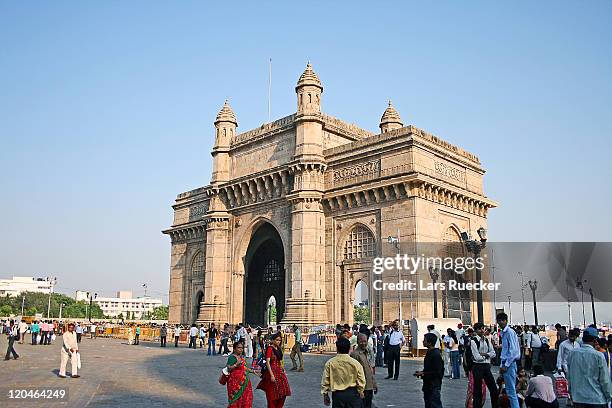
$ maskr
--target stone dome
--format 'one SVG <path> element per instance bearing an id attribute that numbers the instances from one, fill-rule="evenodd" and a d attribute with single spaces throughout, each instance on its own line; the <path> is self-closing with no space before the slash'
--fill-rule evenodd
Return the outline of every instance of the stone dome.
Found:
<path id="1" fill-rule="evenodd" d="M 214 123 L 216 124 L 220 122 L 229 122 L 234 123 L 237 127 L 237 121 L 236 116 L 234 112 L 229 104 L 227 98 L 223 106 L 217 115 Z"/>
<path id="2" fill-rule="evenodd" d="M 399 114 L 392 104 L 392 103 L 389 99 L 388 105 L 381 118 L 381 120 L 380 125 L 392 123 L 399 124 L 401 128 L 404 124 L 401 122 L 401 118 Z"/>
<path id="3" fill-rule="evenodd" d="M 301 75 L 298 81 L 296 86 L 296 90 L 303 86 L 310 85 L 318 87 L 318 88 L 323 89 L 321 82 L 318 76 L 314 71 L 310 62 L 308 62 L 305 71 Z"/>

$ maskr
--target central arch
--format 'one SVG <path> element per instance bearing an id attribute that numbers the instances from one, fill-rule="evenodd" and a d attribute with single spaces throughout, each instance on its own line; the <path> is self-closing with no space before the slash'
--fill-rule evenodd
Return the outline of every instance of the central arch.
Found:
<path id="1" fill-rule="evenodd" d="M 276 318 L 278 322 L 284 317 L 285 297 L 285 264 L 283 243 L 277 230 L 271 224 L 263 222 L 256 230 L 251 237 L 244 260 L 246 276 L 244 287 L 244 322 L 253 326 L 265 326 L 268 309 L 268 300 L 273 296 L 276 302 Z"/>

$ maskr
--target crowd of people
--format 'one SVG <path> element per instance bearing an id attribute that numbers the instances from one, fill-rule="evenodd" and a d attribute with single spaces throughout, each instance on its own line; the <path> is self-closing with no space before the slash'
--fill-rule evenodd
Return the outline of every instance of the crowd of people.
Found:
<path id="1" fill-rule="evenodd" d="M 421 343 L 426 350 L 422 369 L 413 374 L 423 382 L 422 390 L 426 408 L 442 408 L 441 395 L 444 376 L 451 380 L 467 377 L 466 408 L 482 408 L 488 394 L 492 408 L 559 408 L 557 397 L 561 392 L 575 408 L 608 408 L 612 394 L 612 334 L 605 339 L 594 325 L 581 330 L 577 328 L 569 330 L 558 323 L 554 345 L 556 360 L 550 356 L 549 338 L 535 326 L 509 326 L 507 314 L 500 313 L 493 327 L 485 327 L 481 322 L 465 329 L 461 323 L 455 328 L 446 328 L 443 336 L 433 324 L 428 326 Z M 293 372 L 304 372 L 303 352 L 308 350 L 308 335 L 303 335 L 299 326 L 256 328 L 240 323 L 236 325 L 224 324 L 221 328 L 211 325 L 169 326 L 165 324 L 158 327 L 160 346 L 167 347 L 167 336 L 177 348 L 182 337 L 187 337 L 189 349 L 204 349 L 209 356 L 221 355 L 228 358 L 219 382 L 227 386 L 228 404 L 234 408 L 252 407 L 253 396 L 251 377 L 260 377 L 257 388 L 265 392 L 268 407 L 282 407 L 292 391 L 285 372 L 284 355 L 288 350 Z M 398 380 L 400 372 L 400 353 L 411 340 L 407 339 L 397 320 L 388 325 L 377 326 L 338 324 L 329 334 L 335 341 L 336 355 L 327 361 L 322 372 L 321 389 L 324 404 L 339 407 L 371 407 L 379 387 L 374 374 L 377 367 L 387 368 L 386 380 Z M 94 339 L 103 328 L 100 324 L 63 323 L 49 320 L 34 321 L 30 324 L 13 320 L 2 322 L 2 330 L 8 337 L 8 346 L 5 359 L 20 358 L 14 345 L 27 343 L 26 334 L 31 333 L 31 345 L 49 345 L 62 336 L 59 377 L 66 377 L 66 364 L 71 361 L 71 377 L 77 378 L 80 365 L 79 343 L 85 333 Z M 123 326 L 127 331 L 128 345 L 139 345 L 141 326 L 137 324 Z M 545 375 L 544 362 L 553 362 L 554 377 Z M 290 331 L 294 340 L 292 344 L 288 341 Z M 567 395 L 563 394 L 563 384 L 567 385 Z M 499 366 L 497 379 L 493 368 Z"/>

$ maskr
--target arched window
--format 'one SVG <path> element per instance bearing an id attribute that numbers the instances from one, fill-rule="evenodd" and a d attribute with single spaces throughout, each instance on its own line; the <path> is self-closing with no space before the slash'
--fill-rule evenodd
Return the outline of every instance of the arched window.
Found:
<path id="1" fill-rule="evenodd" d="M 445 290 L 443 298 L 443 317 L 448 318 L 460 318 L 464 324 L 471 324 L 471 295 L 470 291 L 464 290 Z M 465 253 L 464 244 L 457 229 L 451 226 L 445 232 L 443 237 L 444 257 L 449 257 L 454 259 L 464 257 Z M 447 282 L 451 279 L 461 283 L 468 281 L 467 271 L 462 274 L 455 273 L 453 270 L 442 269 L 442 281 Z"/>
<path id="2" fill-rule="evenodd" d="M 375 241 L 371 232 L 366 228 L 362 226 L 358 226 L 352 229 L 344 245 L 344 259 L 358 259 L 368 257 L 373 257 L 375 253 Z"/>
<path id="3" fill-rule="evenodd" d="M 280 281 L 282 278 L 282 269 L 280 263 L 275 259 L 271 259 L 264 268 L 263 275 L 263 282 L 269 282 Z"/>
<path id="4" fill-rule="evenodd" d="M 199 251 L 194 257 L 191 264 L 191 276 L 194 277 L 203 277 L 204 273 L 204 266 L 205 260 L 203 251 Z"/>

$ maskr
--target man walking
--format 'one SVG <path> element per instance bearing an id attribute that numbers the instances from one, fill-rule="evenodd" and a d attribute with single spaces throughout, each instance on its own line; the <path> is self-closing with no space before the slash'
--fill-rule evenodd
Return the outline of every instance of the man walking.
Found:
<path id="1" fill-rule="evenodd" d="M 388 342 L 389 346 L 386 352 L 387 358 L 387 364 L 388 374 L 385 379 L 393 378 L 394 380 L 398 380 L 400 367 L 400 352 L 405 343 L 405 338 L 403 333 L 399 329 L 399 323 L 396 319 L 392 324 L 392 326 Z"/>
<path id="2" fill-rule="evenodd" d="M 211 323 L 209 329 L 207 330 L 208 340 L 208 344 L 207 355 L 216 355 L 216 344 L 215 346 L 217 335 L 218 337 L 218 331 L 214 323 Z"/>
<path id="3" fill-rule="evenodd" d="M 203 348 L 203 346 L 205 342 L 206 334 L 206 330 L 203 324 L 201 324 L 199 328 L 199 334 L 198 332 L 199 338 L 199 342 L 200 348 Z"/>
<path id="4" fill-rule="evenodd" d="M 198 330 L 196 324 L 192 324 L 190 329 L 189 332 L 190 341 L 189 342 L 189 346 L 187 347 L 191 348 L 196 349 L 196 340 L 198 332 Z"/>
<path id="5" fill-rule="evenodd" d="M 160 329 L 160 347 L 166 347 L 168 330 L 167 325 L 164 323 Z"/>
<path id="6" fill-rule="evenodd" d="M 19 339 L 18 328 L 14 321 L 11 320 L 8 327 L 7 333 L 8 341 L 8 345 L 5 357 L 5 360 L 10 360 L 10 355 L 12 354 L 15 360 L 19 358 L 19 356 L 15 350 L 14 345 L 15 341 Z"/>
<path id="7" fill-rule="evenodd" d="M 360 363 L 363 369 L 365 377 L 364 397 L 363 404 L 363 408 L 371 408 L 374 394 L 377 393 L 378 389 L 373 373 L 373 368 L 371 364 L 372 358 L 373 357 L 368 349 L 368 338 L 366 334 L 360 333 L 357 340 L 358 344 L 357 348 L 351 353 L 351 357 Z"/>
<path id="8" fill-rule="evenodd" d="M 178 344 L 180 336 L 180 332 L 181 330 L 179 325 L 177 324 L 174 329 L 174 336 L 175 348 L 178 347 Z"/>
<path id="9" fill-rule="evenodd" d="M 139 338 L 141 331 L 141 329 L 139 325 L 137 323 L 135 330 L 135 343 L 133 344 L 138 345 L 139 343 Z"/>
<path id="10" fill-rule="evenodd" d="M 425 406 L 425 408 L 442 408 L 441 395 L 441 387 L 444 374 L 444 363 L 440 354 L 440 350 L 434 346 L 438 340 L 434 333 L 426 333 L 424 336 L 423 344 L 428 350 L 425 357 L 423 370 L 415 372 L 415 376 L 420 378 L 424 381 L 422 388 Z"/>
<path id="11" fill-rule="evenodd" d="M 290 357 L 292 361 L 293 366 L 291 370 L 292 371 L 304 372 L 303 365 L 303 358 L 301 349 L 302 343 L 302 338 L 301 331 L 297 325 L 293 325 L 293 329 L 295 337 L 295 342 L 290 353 Z M 298 357 L 299 363 L 299 368 L 296 362 L 296 356 Z"/>
<path id="12" fill-rule="evenodd" d="M 580 344 L 576 341 L 579 335 L 580 331 L 579 329 L 571 329 L 566 339 L 560 343 L 558 347 L 557 360 L 556 367 L 558 372 L 564 372 L 566 375 L 568 370 L 567 364 L 567 360 L 570 354 L 576 349 L 580 349 Z"/>
<path id="13" fill-rule="evenodd" d="M 491 366 L 490 362 L 491 358 L 495 357 L 495 351 L 491 343 L 484 335 L 484 326 L 481 322 L 477 322 L 474 326 L 476 334 L 470 341 L 469 345 L 473 361 L 472 371 L 473 377 L 473 404 L 474 408 L 481 408 L 483 404 L 482 397 L 482 391 L 481 386 L 483 379 L 488 389 L 491 399 L 491 404 L 492 408 L 498 407 L 498 403 L 499 391 L 491 371 Z"/>
<path id="14" fill-rule="evenodd" d="M 567 361 L 568 372 L 567 374 L 569 389 L 572 399 L 575 408 L 605 408 L 610 404 L 612 393 L 612 388 L 609 371 L 603 355 L 595 349 L 598 336 L 597 329 L 589 326 L 583 333 L 582 342 L 582 346 L 569 354 Z"/>
<path id="15" fill-rule="evenodd" d="M 77 343 L 79 343 L 81 342 L 81 338 L 83 333 L 83 329 L 81 325 L 78 323 L 77 322 L 75 329 L 77 339 Z"/>
<path id="16" fill-rule="evenodd" d="M 345 338 L 341 337 L 336 341 L 337 355 L 327 361 L 324 367 L 321 384 L 321 392 L 323 396 L 324 405 L 329 406 L 330 402 L 329 392 L 332 393 L 333 408 L 361 408 L 364 395 L 364 390 L 366 382 L 364 371 L 360 363 L 350 357 L 349 353 L 351 348 L 350 341 Z"/>
<path id="17" fill-rule="evenodd" d="M 23 320 L 21 320 L 18 327 L 20 339 L 19 337 L 19 344 L 23 344 L 25 339 L 25 337 L 28 327 L 27 323 Z"/>
<path id="18" fill-rule="evenodd" d="M 34 321 L 30 328 L 32 338 L 31 339 L 31 344 L 33 345 L 37 345 L 37 338 L 39 334 L 40 330 L 40 325 L 39 327 L 38 321 Z"/>
<path id="19" fill-rule="evenodd" d="M 90 329 L 90 339 L 97 337 L 97 327 L 95 323 L 92 323 Z"/>
<path id="20" fill-rule="evenodd" d="M 531 330 L 531 336 L 527 340 L 527 346 L 530 351 L 531 357 L 531 366 L 532 370 L 536 365 L 540 365 L 540 358 L 542 345 L 542 341 L 540 336 L 538 327 L 534 325 Z"/>
<path id="21" fill-rule="evenodd" d="M 69 357 L 71 361 L 71 378 L 79 378 L 78 371 L 78 353 L 79 353 L 76 335 L 74 331 L 75 327 L 74 323 L 68 323 L 68 330 L 63 335 L 63 345 L 60 352 L 61 354 L 61 360 L 60 364 L 59 377 L 66 378 L 66 367 Z"/>
<path id="22" fill-rule="evenodd" d="M 510 403 L 510 408 L 519 408 L 518 397 L 516 393 L 517 361 L 520 361 L 521 355 L 518 337 L 515 331 L 508 326 L 508 317 L 506 313 L 499 313 L 496 318 L 498 325 L 501 329 L 502 351 L 500 357 L 501 361 L 500 368 L 500 373 L 504 378 L 505 387 Z"/>

